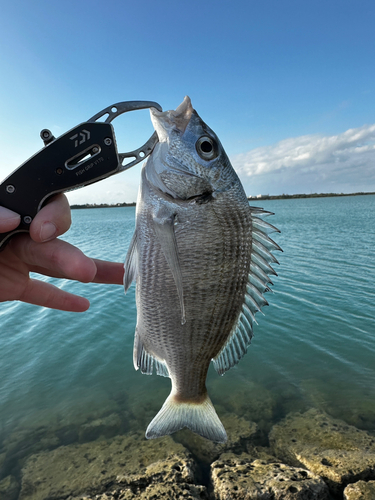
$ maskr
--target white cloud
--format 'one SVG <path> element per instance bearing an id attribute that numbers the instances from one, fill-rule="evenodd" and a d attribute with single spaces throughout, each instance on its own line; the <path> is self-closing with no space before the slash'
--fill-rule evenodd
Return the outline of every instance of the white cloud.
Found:
<path id="1" fill-rule="evenodd" d="M 243 154 L 237 155 L 231 158 L 233 165 L 240 177 L 248 194 L 268 194 L 324 192 L 342 192 L 375 191 L 375 124 L 352 129 L 338 135 L 331 136 L 309 135 L 286 139 L 270 146 L 260 147 Z"/>

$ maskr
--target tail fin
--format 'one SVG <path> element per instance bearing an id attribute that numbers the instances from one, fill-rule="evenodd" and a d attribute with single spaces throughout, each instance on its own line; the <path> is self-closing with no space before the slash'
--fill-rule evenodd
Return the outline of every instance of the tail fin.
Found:
<path id="1" fill-rule="evenodd" d="M 171 434 L 185 427 L 202 436 L 212 441 L 222 443 L 227 440 L 227 434 L 217 414 L 208 395 L 202 403 L 184 402 L 175 401 L 173 395 L 170 395 L 159 412 L 150 423 L 146 431 L 146 439 L 152 439 Z"/>

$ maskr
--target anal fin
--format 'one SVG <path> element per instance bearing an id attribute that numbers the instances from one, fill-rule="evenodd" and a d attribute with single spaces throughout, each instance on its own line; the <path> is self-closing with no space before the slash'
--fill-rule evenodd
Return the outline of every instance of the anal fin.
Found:
<path id="1" fill-rule="evenodd" d="M 152 375 L 154 367 L 157 375 L 169 377 L 169 374 L 167 366 L 165 362 L 157 358 L 148 352 L 145 348 L 136 329 L 134 343 L 133 358 L 133 362 L 135 370 L 140 369 L 142 374 Z"/>

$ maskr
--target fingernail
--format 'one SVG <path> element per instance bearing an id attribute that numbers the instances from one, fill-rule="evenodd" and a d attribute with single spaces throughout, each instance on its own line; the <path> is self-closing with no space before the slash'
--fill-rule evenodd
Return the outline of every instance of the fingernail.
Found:
<path id="1" fill-rule="evenodd" d="M 52 239 L 56 236 L 57 232 L 57 228 L 54 223 L 50 222 L 44 222 L 41 227 L 40 234 L 40 238 L 42 242 L 44 242 Z"/>

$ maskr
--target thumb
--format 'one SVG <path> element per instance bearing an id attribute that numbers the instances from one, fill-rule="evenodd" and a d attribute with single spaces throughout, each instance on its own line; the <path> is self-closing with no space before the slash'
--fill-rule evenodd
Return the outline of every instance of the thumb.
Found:
<path id="1" fill-rule="evenodd" d="M 0 233 L 4 233 L 12 230 L 17 228 L 20 223 L 21 220 L 20 215 L 4 207 L 0 207 Z"/>

